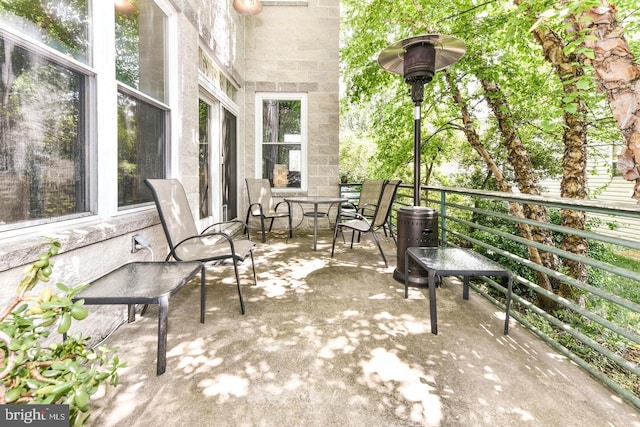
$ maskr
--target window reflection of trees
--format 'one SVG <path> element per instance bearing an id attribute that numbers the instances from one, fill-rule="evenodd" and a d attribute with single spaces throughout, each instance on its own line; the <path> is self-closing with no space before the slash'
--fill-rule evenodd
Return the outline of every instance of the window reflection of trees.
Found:
<path id="1" fill-rule="evenodd" d="M 0 1 L 0 19 L 7 25 L 61 52 L 83 62 L 87 62 L 87 54 L 89 45 L 88 34 L 89 22 L 87 0 L 45 0 L 41 1 Z"/>
<path id="2" fill-rule="evenodd" d="M 86 152 L 83 125 L 85 119 L 84 98 L 85 77 L 23 47 L 8 39 L 0 37 L 0 68 L 4 77 L 0 80 L 0 187 L 3 202 L 0 206 L 0 223 L 8 224 L 88 211 L 86 177 Z"/>
<path id="3" fill-rule="evenodd" d="M 165 159 L 168 141 L 167 125 L 169 117 L 168 107 L 162 104 L 165 100 L 165 40 L 166 16 L 152 0 L 139 0 L 115 5 L 116 78 L 118 83 L 118 204 L 120 208 L 152 201 L 151 193 L 144 184 L 144 178 L 164 178 L 166 170 Z"/>
<path id="4" fill-rule="evenodd" d="M 263 178 L 268 178 L 273 186 L 276 165 L 287 165 L 287 187 L 299 188 L 301 184 L 301 171 L 291 170 L 290 157 L 290 151 L 301 151 L 301 144 L 289 140 L 293 137 L 295 139 L 301 137 L 301 108 L 302 104 L 300 100 L 267 99 L 263 101 Z"/>

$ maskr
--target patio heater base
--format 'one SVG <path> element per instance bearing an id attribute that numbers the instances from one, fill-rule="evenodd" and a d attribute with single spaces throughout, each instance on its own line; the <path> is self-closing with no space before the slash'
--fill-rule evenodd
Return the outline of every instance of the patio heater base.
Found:
<path id="1" fill-rule="evenodd" d="M 397 267 L 393 273 L 394 279 L 404 284 L 405 280 L 404 270 L 405 254 L 408 247 L 438 247 L 438 216 L 436 211 L 430 208 L 419 206 L 409 206 L 398 209 L 397 218 Z M 409 268 L 409 285 L 415 287 L 428 287 L 428 276 L 426 271 L 410 260 Z"/>

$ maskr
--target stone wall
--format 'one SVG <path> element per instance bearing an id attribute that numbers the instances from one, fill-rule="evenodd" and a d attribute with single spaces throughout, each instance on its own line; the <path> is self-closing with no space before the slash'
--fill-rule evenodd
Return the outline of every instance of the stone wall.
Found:
<path id="1" fill-rule="evenodd" d="M 170 175 L 183 181 L 193 210 L 198 206 L 198 150 L 199 48 L 206 47 L 230 79 L 238 85 L 237 100 L 238 105 L 240 174 L 238 180 L 241 191 L 239 215 L 243 220 L 248 205 L 243 178 L 254 175 L 254 100 L 256 91 L 307 92 L 309 109 L 309 144 L 308 155 L 309 177 L 309 194 L 338 195 L 338 62 L 339 0 L 299 2 L 295 5 L 266 1 L 262 14 L 255 17 L 241 17 L 231 9 L 232 1 L 189 0 L 171 0 L 177 11 L 172 42 L 178 49 L 169 66 L 178 79 L 172 80 L 171 119 L 172 139 Z M 163 260 L 167 253 L 166 241 L 154 206 L 150 205 L 112 215 L 102 213 L 33 229 L 29 228 L 0 235 L 0 307 L 4 305 L 15 296 L 15 289 L 25 265 L 32 263 L 43 250 L 44 236 L 57 237 L 62 243 L 62 252 L 52 260 L 56 263 L 51 283 L 37 286 L 36 292 L 59 281 L 72 285 L 85 283 L 127 262 L 138 261 Z M 99 341 L 120 323 L 126 320 L 126 309 L 122 307 L 91 307 L 92 315 L 81 324 L 84 335 L 92 336 L 94 342 Z M 139 233 L 150 239 L 152 251 L 144 250 L 131 254 L 131 237 Z M 112 104 L 98 106 L 98 114 Z"/>
<path id="2" fill-rule="evenodd" d="M 311 0 L 288 5 L 282 2 L 264 2 L 263 12 L 254 17 L 245 17 L 246 33 L 245 53 L 246 63 L 243 88 L 245 99 L 244 105 L 245 119 L 241 135 L 246 145 L 246 160 L 243 171 L 246 177 L 253 177 L 255 169 L 255 92 L 306 92 L 308 96 L 308 148 L 307 165 L 309 169 L 307 194 L 338 196 L 339 109 L 339 0 Z M 247 201 L 246 193 L 242 200 Z M 245 205 L 240 211 L 246 211 Z"/>

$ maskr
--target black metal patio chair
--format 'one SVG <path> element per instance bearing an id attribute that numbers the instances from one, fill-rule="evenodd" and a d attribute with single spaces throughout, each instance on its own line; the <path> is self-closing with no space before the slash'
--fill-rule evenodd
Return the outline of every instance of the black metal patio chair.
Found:
<path id="1" fill-rule="evenodd" d="M 249 205 L 245 222 L 248 224 L 251 217 L 259 217 L 261 222 L 262 242 L 266 242 L 265 219 L 270 219 L 269 232 L 271 232 L 275 218 L 288 218 L 288 225 L 289 238 L 292 238 L 292 218 L 289 204 L 283 201 L 277 203 L 272 195 L 269 179 L 256 179 L 246 178 L 246 182 L 248 193 Z"/>
<path id="2" fill-rule="evenodd" d="M 247 239 L 241 238 L 234 238 L 224 231 L 226 225 L 228 227 L 237 222 L 244 228 L 246 224 L 238 220 L 220 222 L 211 225 L 199 233 L 182 184 L 177 179 L 145 179 L 145 183 L 151 190 L 160 218 L 170 251 L 165 260 L 173 259 L 177 261 L 198 261 L 206 263 L 219 263 L 230 259 L 233 263 L 235 276 L 242 314 L 246 313 L 241 291 L 238 266 L 247 256 L 251 256 L 254 283 L 257 283 L 253 253 L 255 243 L 251 241 L 247 230 Z M 217 226 L 219 231 L 213 231 Z"/>
<path id="3" fill-rule="evenodd" d="M 352 230 L 351 243 L 350 247 L 353 248 L 355 234 L 366 233 L 370 232 L 382 256 L 384 263 L 388 267 L 387 261 L 379 241 L 376 231 L 382 229 L 386 226 L 397 190 L 402 180 L 391 180 L 384 184 L 372 218 L 370 219 L 363 215 L 357 212 L 349 212 L 337 218 L 333 238 L 331 256 L 334 256 L 335 245 L 339 230 L 342 233 L 344 228 Z"/>

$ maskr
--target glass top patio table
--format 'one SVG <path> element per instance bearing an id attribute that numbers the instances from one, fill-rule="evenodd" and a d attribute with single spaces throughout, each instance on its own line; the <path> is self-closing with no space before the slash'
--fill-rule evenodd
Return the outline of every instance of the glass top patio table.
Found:
<path id="1" fill-rule="evenodd" d="M 157 375 L 162 375 L 166 369 L 166 348 L 168 317 L 168 299 L 199 273 L 201 273 L 201 293 L 200 322 L 204 323 L 205 287 L 205 276 L 204 265 L 199 262 L 133 262 L 124 265 L 110 272 L 91 282 L 87 288 L 83 290 L 74 297 L 74 301 L 82 299 L 89 305 L 128 304 L 129 313 L 128 321 L 132 323 L 135 319 L 135 304 L 159 304 L 158 328 Z"/>
<path id="2" fill-rule="evenodd" d="M 427 271 L 428 277 L 431 329 L 433 334 L 437 334 L 436 294 L 435 289 L 436 285 L 435 276 L 463 276 L 463 298 L 468 301 L 469 295 L 469 277 L 474 276 L 503 276 L 507 282 L 507 292 L 505 316 L 504 335 L 508 334 L 509 315 L 512 287 L 512 274 L 503 266 L 469 249 L 451 247 L 447 248 L 429 247 L 410 247 L 406 249 L 405 264 L 405 298 L 408 297 L 409 260 L 411 259 Z"/>
<path id="3" fill-rule="evenodd" d="M 289 204 L 289 208 L 291 212 L 291 203 L 308 204 L 313 205 L 313 211 L 305 212 L 303 211 L 303 216 L 314 217 L 314 237 L 313 250 L 317 250 L 318 221 L 318 217 L 326 217 L 328 213 L 319 211 L 319 205 L 324 204 L 332 205 L 333 204 L 338 204 L 338 216 L 339 216 L 342 203 L 348 202 L 348 198 L 325 196 L 298 196 L 296 197 L 287 197 L 283 199 Z"/>

